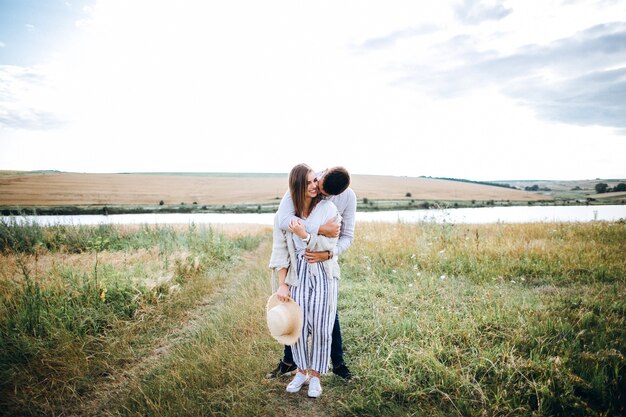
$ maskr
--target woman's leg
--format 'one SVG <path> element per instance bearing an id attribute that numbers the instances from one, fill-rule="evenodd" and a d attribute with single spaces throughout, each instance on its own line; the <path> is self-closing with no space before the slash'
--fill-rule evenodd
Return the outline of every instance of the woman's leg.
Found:
<path id="1" fill-rule="evenodd" d="M 332 333 L 336 316 L 338 283 L 336 278 L 327 276 L 323 265 L 320 263 L 315 265 L 317 268 L 318 277 L 315 281 L 313 290 L 309 301 L 313 307 L 310 320 L 312 328 L 311 331 L 312 336 L 311 357 L 310 368 L 318 373 L 323 374 L 327 372 L 329 368 L 332 339 Z"/>
<path id="2" fill-rule="evenodd" d="M 297 271 L 300 281 L 299 286 L 290 286 L 291 296 L 295 302 L 299 305 L 303 313 L 303 327 L 299 338 L 297 342 L 291 346 L 294 361 L 300 370 L 306 371 L 310 366 L 308 339 L 311 327 L 309 324 L 310 319 L 309 308 L 309 294 L 311 290 L 311 285 L 312 281 L 308 275 L 307 263 L 304 257 L 298 256 L 297 263 Z"/>

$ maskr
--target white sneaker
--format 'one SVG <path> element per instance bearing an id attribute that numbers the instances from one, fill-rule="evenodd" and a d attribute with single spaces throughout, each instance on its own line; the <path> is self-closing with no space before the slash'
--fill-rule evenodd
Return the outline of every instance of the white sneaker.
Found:
<path id="1" fill-rule="evenodd" d="M 286 391 L 290 393 L 295 393 L 299 391 L 304 384 L 307 379 L 307 375 L 301 372 L 297 372 L 297 374 L 287 386 Z"/>
<path id="2" fill-rule="evenodd" d="M 321 382 L 320 381 L 319 377 L 312 377 L 310 379 L 308 391 L 308 397 L 312 398 L 316 398 L 320 396 L 322 392 Z"/>

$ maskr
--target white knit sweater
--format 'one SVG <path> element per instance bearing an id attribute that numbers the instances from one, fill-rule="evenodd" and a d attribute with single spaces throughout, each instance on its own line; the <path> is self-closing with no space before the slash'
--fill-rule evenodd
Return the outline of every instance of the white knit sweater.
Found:
<path id="1" fill-rule="evenodd" d="M 274 219 L 272 252 L 269 267 L 272 271 L 272 290 L 275 292 L 278 286 L 277 279 L 277 271 L 283 268 L 287 268 L 288 272 L 285 281 L 289 286 L 299 286 L 299 278 L 297 274 L 295 262 L 296 258 L 296 248 L 293 239 L 293 232 L 281 230 L 278 223 L 280 218 L 276 215 Z M 311 251 L 332 251 L 337 243 L 338 238 L 329 238 L 322 235 L 311 235 L 311 239 L 305 248 Z M 323 210 L 323 214 L 322 219 L 324 223 L 332 217 L 337 216 L 337 221 L 342 221 L 333 202 L 323 200 L 316 206 L 314 210 Z M 336 256 L 324 262 L 323 263 L 327 276 L 340 278 L 340 271 Z"/>

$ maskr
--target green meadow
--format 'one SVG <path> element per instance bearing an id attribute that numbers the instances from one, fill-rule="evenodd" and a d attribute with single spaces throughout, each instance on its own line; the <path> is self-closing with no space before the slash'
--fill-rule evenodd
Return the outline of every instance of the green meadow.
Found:
<path id="1" fill-rule="evenodd" d="M 294 395 L 284 392 L 288 379 L 265 380 L 263 375 L 276 365 L 283 348 L 269 336 L 265 321 L 265 304 L 271 292 L 269 264 L 272 231 L 263 225 L 234 230 L 203 226 L 42 226 L 0 222 L 0 415 L 39 416 L 397 416 L 620 416 L 626 413 L 626 222 L 609 222 L 470 225 L 357 223 L 355 242 L 342 258 L 339 304 L 346 362 L 356 377 L 349 384 L 330 373 L 322 378 L 323 394 L 319 399 L 308 399 L 305 390 Z"/>

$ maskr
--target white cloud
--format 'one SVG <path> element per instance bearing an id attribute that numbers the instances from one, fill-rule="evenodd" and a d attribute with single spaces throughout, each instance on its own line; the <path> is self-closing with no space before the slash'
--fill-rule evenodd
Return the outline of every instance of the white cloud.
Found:
<path id="1" fill-rule="evenodd" d="M 340 164 L 357 173 L 446 176 L 475 179 L 572 178 L 625 175 L 619 160 L 598 160 L 596 165 L 588 147 L 611 144 L 616 151 L 626 151 L 623 139 L 608 127 L 569 125 L 537 117 L 536 110 L 505 94 L 498 82 L 478 84 L 457 96 L 432 95 L 448 88 L 453 80 L 432 78 L 427 90 L 397 82 L 408 73 L 439 75 L 456 70 L 459 77 L 479 59 L 515 53 L 526 44 L 547 45 L 607 19 L 607 13 L 592 7 L 543 2 L 541 8 L 522 1 L 491 4 L 491 9 L 469 1 L 462 10 L 440 1 L 425 7 L 414 1 L 374 2 L 311 2 L 271 1 L 265 2 L 143 1 L 99 0 L 88 12 L 91 17 L 79 23 L 82 36 L 65 45 L 53 61 L 33 69 L 0 69 L 0 75 L 10 81 L 0 93 L 0 168 L 57 169 L 83 171 L 213 171 L 287 172 L 295 163 L 306 162 L 317 168 Z M 561 80 L 562 74 L 549 68 L 542 74 Z M 460 10 L 474 23 L 466 26 L 457 17 Z"/>

